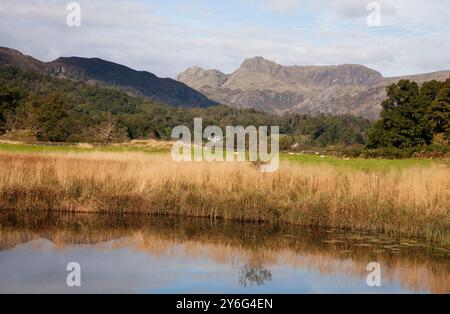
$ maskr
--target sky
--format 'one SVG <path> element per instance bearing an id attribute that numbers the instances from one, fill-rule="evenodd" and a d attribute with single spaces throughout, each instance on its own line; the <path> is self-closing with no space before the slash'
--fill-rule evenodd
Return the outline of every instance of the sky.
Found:
<path id="1" fill-rule="evenodd" d="M 245 58 L 260 56 L 284 65 L 334 65 L 348 63 L 365 65 L 379 71 L 385 76 L 397 76 L 445 70 L 450 70 L 450 0 L 444 0 L 187 0 L 78 0 L 80 11 L 80 26 L 68 26 L 67 16 L 75 11 L 67 11 L 67 5 L 72 1 L 52 0 L 0 0 L 0 46 L 13 48 L 44 61 L 51 61 L 61 56 L 97 57 L 129 66 L 135 69 L 149 71 L 161 77 L 174 77 L 187 68 L 196 65 L 207 69 L 214 68 L 226 73 L 236 70 Z M 369 17 L 380 17 L 380 23 L 367 23 Z"/>

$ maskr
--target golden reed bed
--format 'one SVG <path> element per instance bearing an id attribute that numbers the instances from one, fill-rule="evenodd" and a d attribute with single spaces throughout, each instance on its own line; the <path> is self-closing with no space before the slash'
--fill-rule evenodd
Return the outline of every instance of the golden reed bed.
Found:
<path id="1" fill-rule="evenodd" d="M 446 245 L 450 245 L 450 168 L 444 165 L 372 172 L 348 169 L 339 169 L 328 166 L 302 166 L 283 163 L 276 173 L 261 173 L 257 167 L 249 163 L 209 163 L 205 162 L 179 163 L 173 162 L 169 156 L 132 153 L 43 154 L 39 155 L 0 153 L 0 210 L 27 210 L 101 212 L 139 212 L 155 214 L 207 217 L 254 221 L 284 222 L 302 225 L 382 232 L 394 235 L 418 236 L 434 242 Z"/>

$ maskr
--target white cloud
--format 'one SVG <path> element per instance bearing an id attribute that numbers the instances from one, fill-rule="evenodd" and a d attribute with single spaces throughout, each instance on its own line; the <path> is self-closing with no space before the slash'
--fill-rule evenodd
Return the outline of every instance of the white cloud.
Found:
<path id="1" fill-rule="evenodd" d="M 276 24 L 276 19 L 264 23 L 249 16 L 245 23 L 233 21 L 231 12 L 221 15 L 220 23 L 216 23 L 216 11 L 203 10 L 209 14 L 197 14 L 194 20 L 170 13 L 162 14 L 156 5 L 141 1 L 79 0 L 82 8 L 82 27 L 69 29 L 66 24 L 66 1 L 18 0 L 0 3 L 0 45 L 12 47 L 47 61 L 63 56 L 99 57 L 126 65 L 141 70 L 147 70 L 161 76 L 174 76 L 189 66 L 197 65 L 229 72 L 237 68 L 244 58 L 260 55 L 283 64 L 326 64 L 359 63 L 372 67 L 386 75 L 399 75 L 450 69 L 450 33 L 447 24 L 450 19 L 450 6 L 447 0 L 401 0 L 395 1 L 381 0 L 384 28 L 368 28 L 365 22 L 367 0 L 342 0 L 323 2 L 302 0 L 300 9 L 311 16 L 310 24 L 303 24 L 299 19 L 297 27 Z M 258 7 L 264 12 L 268 9 L 278 13 L 288 12 L 298 5 L 298 1 L 285 0 L 281 1 L 265 0 L 265 8 Z"/>
<path id="2" fill-rule="evenodd" d="M 283 12 L 281 13 L 291 12 L 299 7 L 301 1 L 299 0 L 263 0 L 262 3 L 263 7 L 268 10 L 275 12 Z"/>

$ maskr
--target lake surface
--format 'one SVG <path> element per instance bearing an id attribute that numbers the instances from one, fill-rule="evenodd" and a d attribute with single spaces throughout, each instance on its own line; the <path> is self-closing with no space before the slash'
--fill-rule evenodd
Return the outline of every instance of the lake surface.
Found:
<path id="1" fill-rule="evenodd" d="M 0 293 L 236 293 L 241 294 L 264 293 L 450 293 L 450 249 L 423 243 L 415 239 L 395 239 L 385 236 L 343 232 L 336 230 L 317 230 L 287 225 L 245 224 L 203 219 L 189 219 L 127 215 L 61 214 L 0 212 Z M 81 268 L 81 287 L 67 287 L 66 279 L 70 272 L 65 269 L 69 262 L 77 262 Z M 371 271 L 366 268 L 369 262 L 377 262 L 380 266 L 381 287 L 370 287 L 367 283 L 367 278 Z"/>

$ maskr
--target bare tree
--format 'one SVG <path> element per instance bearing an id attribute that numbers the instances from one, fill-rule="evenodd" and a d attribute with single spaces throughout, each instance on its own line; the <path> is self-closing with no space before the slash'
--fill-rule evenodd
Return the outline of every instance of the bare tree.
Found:
<path id="1" fill-rule="evenodd" d="M 111 118 L 110 116 L 108 120 L 103 122 L 99 125 L 98 125 L 96 129 L 98 138 L 104 143 L 108 144 L 114 141 L 114 140 L 118 140 L 122 139 L 126 137 L 125 131 L 123 128 L 119 128 L 116 123 L 112 117 Z"/>

